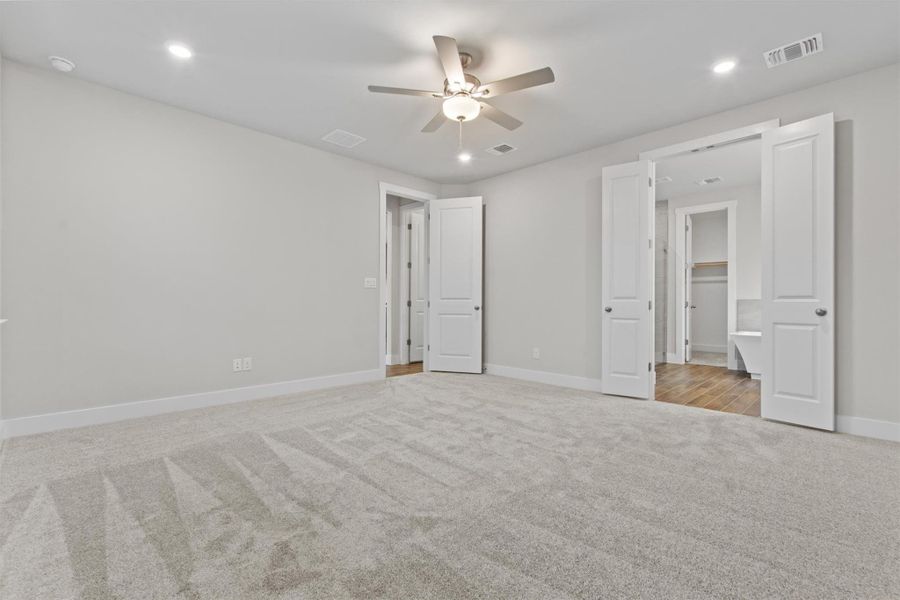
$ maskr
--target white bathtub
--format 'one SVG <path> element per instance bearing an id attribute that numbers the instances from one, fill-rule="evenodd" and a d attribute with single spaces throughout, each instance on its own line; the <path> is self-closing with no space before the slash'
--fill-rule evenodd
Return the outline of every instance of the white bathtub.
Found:
<path id="1" fill-rule="evenodd" d="M 760 379 L 762 364 L 761 331 L 738 331 L 730 334 L 743 360 L 746 369 L 753 379 Z"/>

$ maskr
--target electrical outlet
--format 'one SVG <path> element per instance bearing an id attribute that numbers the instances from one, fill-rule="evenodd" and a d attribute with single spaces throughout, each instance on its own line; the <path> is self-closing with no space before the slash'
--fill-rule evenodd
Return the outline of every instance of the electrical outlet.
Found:
<path id="1" fill-rule="evenodd" d="M 371 289 L 373 289 L 377 287 L 377 279 L 375 278 L 370 278 L 366 277 L 368 278 L 364 278 L 364 288 Z"/>
<path id="2" fill-rule="evenodd" d="M 244 371 L 248 371 L 252 370 L 252 357 L 245 357 L 242 361 L 242 370 Z"/>
<path id="3" fill-rule="evenodd" d="M 242 359 L 238 358 L 234 358 L 236 359 L 233 359 L 233 371 L 235 372 L 239 372 L 243 370 L 243 363 Z"/>
<path id="4" fill-rule="evenodd" d="M 536 360 L 540 359 L 540 350 L 537 346 L 532 349 L 532 358 Z"/>

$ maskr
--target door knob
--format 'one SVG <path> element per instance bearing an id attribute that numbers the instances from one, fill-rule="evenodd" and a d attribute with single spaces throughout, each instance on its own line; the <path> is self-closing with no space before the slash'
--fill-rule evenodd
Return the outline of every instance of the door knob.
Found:
<path id="1" fill-rule="evenodd" d="M 612 307 L 607 306 L 607 307 L 604 308 L 605 312 L 609 313 L 612 312 Z"/>
<path id="2" fill-rule="evenodd" d="M 827 314 L 827 310 L 822 308 L 819 308 L 814 311 L 816 315 L 821 317 L 826 315 Z"/>
<path id="3" fill-rule="evenodd" d="M 690 308 L 692 309 L 696 309 L 696 305 L 691 305 Z"/>
<path id="4" fill-rule="evenodd" d="M 474 310 L 478 311 L 479 309 L 480 311 L 480 306 L 477 306 L 477 304 L 474 308 Z"/>

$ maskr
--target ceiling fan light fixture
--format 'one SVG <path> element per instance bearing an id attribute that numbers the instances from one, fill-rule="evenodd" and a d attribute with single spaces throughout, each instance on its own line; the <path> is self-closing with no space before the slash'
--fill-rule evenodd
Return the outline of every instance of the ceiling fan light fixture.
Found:
<path id="1" fill-rule="evenodd" d="M 481 106 L 479 102 L 467 94 L 458 94 L 444 100 L 442 108 L 444 114 L 448 119 L 456 121 L 470 121 L 476 118 L 480 114 Z"/>

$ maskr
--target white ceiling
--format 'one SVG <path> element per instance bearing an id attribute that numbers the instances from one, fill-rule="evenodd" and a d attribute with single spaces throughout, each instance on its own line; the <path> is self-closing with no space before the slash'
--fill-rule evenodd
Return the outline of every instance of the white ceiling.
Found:
<path id="1" fill-rule="evenodd" d="M 898 61 L 898 10 L 896 1 L 839 0 L 763 2 L 694 1 L 624 2 L 311 2 L 181 1 L 159 2 L 0 2 L 0 50 L 7 58 L 47 68 L 47 55 L 63 55 L 78 64 L 75 76 L 348 156 L 446 183 L 472 181 Z M 451 35 L 478 60 L 470 70 L 485 82 L 549 65 L 556 71 L 557 83 L 497 98 L 497 106 L 526 122 L 512 133 L 482 118 L 465 127 L 465 145 L 476 157 L 467 165 L 455 162 L 457 130 L 447 125 L 433 135 L 418 132 L 439 108 L 437 99 L 369 94 L 367 84 L 438 89 L 443 79 L 430 36 Z M 763 51 L 821 31 L 826 52 L 770 71 L 763 65 Z M 347 151 L 319 140 L 336 127 L 367 137 L 367 141 Z M 180 63 L 164 50 L 170 40 L 184 41 L 197 53 L 188 63 Z M 741 63 L 729 77 L 714 77 L 709 66 L 722 57 L 734 57 Z M 504 142 L 520 148 L 505 156 L 491 156 L 482 150 Z"/>
<path id="2" fill-rule="evenodd" d="M 710 150 L 677 156 L 659 161 L 656 166 L 656 175 L 657 179 L 656 196 L 658 200 L 677 198 L 684 195 L 705 192 L 712 192 L 720 189 L 757 184 L 761 181 L 761 143 L 759 138 Z M 696 181 L 716 176 L 721 177 L 721 182 L 702 186 L 696 185 Z M 664 182 L 659 180 L 665 176 L 672 177 L 672 182 Z"/>

